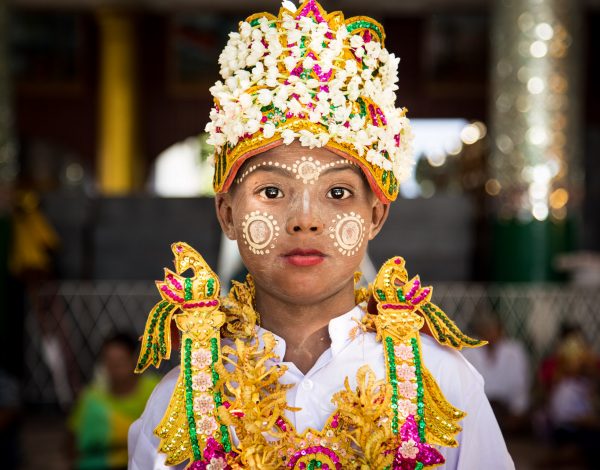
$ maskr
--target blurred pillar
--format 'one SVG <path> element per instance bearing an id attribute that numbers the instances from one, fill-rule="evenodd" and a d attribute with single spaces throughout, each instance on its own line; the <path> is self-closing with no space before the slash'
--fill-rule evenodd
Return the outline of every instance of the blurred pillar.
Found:
<path id="1" fill-rule="evenodd" d="M 100 98 L 98 176 L 99 190 L 106 195 L 121 195 L 130 192 L 138 187 L 141 173 L 139 157 L 136 85 L 137 87 L 137 61 L 134 17 L 130 12 L 110 9 L 98 13 L 101 63 L 100 68 Z"/>
<path id="2" fill-rule="evenodd" d="M 8 269 L 8 263 L 11 229 L 11 189 L 17 174 L 16 146 L 13 133 L 13 113 L 12 108 L 9 51 L 9 15 L 8 0 L 0 0 L 0 344 L 6 345 L 8 351 L 15 345 L 14 336 L 19 331 L 13 328 L 17 314 L 11 307 L 9 295 L 13 295 L 13 299 L 18 296 L 11 290 L 11 286 Z M 10 359 L 4 357 L 0 362 L 0 368 L 5 368 L 9 366 Z"/>
<path id="3" fill-rule="evenodd" d="M 492 37 L 492 74 L 491 132 L 492 136 L 491 169 L 495 214 L 493 278 L 498 281 L 541 281 L 553 278 L 552 260 L 557 253 L 569 249 L 572 242 L 569 232 L 575 213 L 573 190 L 581 187 L 580 154 L 580 105 L 579 86 L 581 26 L 582 7 L 579 0 L 495 0 Z"/>

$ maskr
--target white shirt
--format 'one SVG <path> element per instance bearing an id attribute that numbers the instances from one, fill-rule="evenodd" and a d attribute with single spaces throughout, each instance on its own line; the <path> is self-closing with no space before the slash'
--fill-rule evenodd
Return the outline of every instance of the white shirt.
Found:
<path id="1" fill-rule="evenodd" d="M 485 382 L 485 392 L 489 400 L 497 400 L 507 406 L 512 413 L 518 415 L 524 413 L 529 405 L 529 370 L 527 356 L 521 343 L 510 339 L 501 339 L 496 345 L 492 355 L 486 350 L 489 346 L 465 350 L 464 355 L 483 377 Z"/>
<path id="2" fill-rule="evenodd" d="M 435 378 L 449 403 L 468 413 L 460 424 L 464 429 L 457 437 L 459 448 L 438 447 L 447 462 L 440 469 L 472 470 L 479 467 L 488 470 L 501 470 L 514 469 L 514 465 L 508 452 L 499 428 L 483 389 L 483 379 L 459 352 L 439 345 L 434 339 L 426 335 L 421 335 L 423 363 Z M 320 430 L 335 409 L 330 400 L 333 394 L 343 388 L 344 381 L 347 376 L 352 387 L 356 387 L 356 373 L 361 366 L 368 364 L 380 379 L 385 379 L 385 367 L 382 344 L 376 341 L 374 333 L 360 331 L 352 340 L 350 333 L 357 325 L 353 318 L 360 319 L 364 312 L 356 306 L 353 310 L 330 321 L 329 328 L 331 347 L 322 354 L 310 371 L 304 374 L 291 362 L 280 362 L 288 368 L 280 382 L 295 385 L 287 393 L 288 403 L 294 407 L 301 407 L 300 411 L 287 413 L 287 417 L 294 425 L 299 434 L 308 426 Z M 183 469 L 184 465 L 169 467 L 164 465 L 165 456 L 157 451 L 159 439 L 152 433 L 164 415 L 180 371 L 176 368 L 168 373 L 157 387 L 149 399 L 145 411 L 129 430 L 129 470 L 144 470 Z M 285 355 L 285 340 L 276 336 L 277 342 L 276 352 L 282 359 Z M 265 330 L 259 328 L 259 337 Z"/>

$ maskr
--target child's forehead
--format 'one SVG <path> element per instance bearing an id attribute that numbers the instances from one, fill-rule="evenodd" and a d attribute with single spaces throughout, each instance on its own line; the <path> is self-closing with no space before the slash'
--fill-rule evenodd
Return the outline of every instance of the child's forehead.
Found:
<path id="1" fill-rule="evenodd" d="M 246 161 L 242 168 L 249 166 L 270 162 L 274 165 L 291 164 L 297 163 L 307 159 L 311 159 L 320 163 L 329 163 L 341 160 L 351 162 L 326 148 L 312 148 L 304 147 L 297 142 L 293 142 L 288 145 L 280 145 L 269 150 L 252 157 Z"/>
<path id="2" fill-rule="evenodd" d="M 325 148 L 309 148 L 301 146 L 298 142 L 294 142 L 289 145 L 281 145 L 247 159 L 238 171 L 234 181 L 237 185 L 242 184 L 245 179 L 252 174 L 259 173 L 276 173 L 298 179 L 306 183 L 311 182 L 316 182 L 320 177 L 332 172 L 352 174 L 365 178 L 359 166 L 350 159 L 344 157 Z"/>

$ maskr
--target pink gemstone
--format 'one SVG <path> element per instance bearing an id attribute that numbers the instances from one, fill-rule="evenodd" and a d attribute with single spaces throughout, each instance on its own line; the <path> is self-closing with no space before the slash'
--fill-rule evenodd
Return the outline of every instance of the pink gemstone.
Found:
<path id="1" fill-rule="evenodd" d="M 183 250 L 183 249 L 181 245 L 177 245 L 176 248 L 177 252 L 182 252 Z"/>
<path id="2" fill-rule="evenodd" d="M 395 264 L 399 264 L 401 263 L 401 259 L 399 258 L 397 258 L 394 260 Z"/>

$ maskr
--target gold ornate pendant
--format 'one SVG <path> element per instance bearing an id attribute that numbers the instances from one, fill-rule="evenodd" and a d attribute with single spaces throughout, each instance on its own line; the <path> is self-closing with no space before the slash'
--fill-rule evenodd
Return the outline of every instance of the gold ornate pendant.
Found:
<path id="1" fill-rule="evenodd" d="M 158 366 L 161 360 L 170 356 L 170 320 L 174 319 L 182 337 L 181 372 L 167 410 L 155 433 L 160 439 L 159 451 L 167 455 L 167 466 L 189 461 L 187 469 L 317 469 L 365 468 L 384 469 L 418 469 L 440 465 L 445 459 L 433 445 L 456 446 L 455 436 L 461 429 L 458 423 L 466 414 L 448 403 L 435 381 L 422 362 L 419 332 L 426 321 L 439 342 L 458 348 L 484 344 L 466 336 L 431 302 L 431 287 L 422 287 L 417 276 L 409 281 L 402 257 L 391 258 L 380 270 L 370 292 L 376 303 L 376 314 L 364 314 L 363 327 L 375 332 L 384 349 L 386 378 L 378 380 L 368 364 L 357 371 L 357 388 L 352 390 L 347 377 L 342 389 L 330 398 L 336 409 L 322 430 L 308 429 L 299 435 L 285 415 L 296 410 L 286 403 L 286 392 L 291 386 L 278 382 L 287 369 L 268 365 L 274 357 L 275 339 L 269 332 L 258 338 L 256 326 L 258 315 L 253 306 L 253 285 L 250 277 L 246 284 L 235 283 L 228 296 L 219 300 L 219 279 L 197 252 L 183 242 L 172 245 L 176 272 L 165 270 L 165 280 L 156 283 L 162 298 L 152 311 L 147 322 L 136 372 L 141 373 L 151 364 Z M 357 291 L 356 299 L 365 299 L 365 293 Z M 182 276 L 189 268 L 193 277 Z"/>

